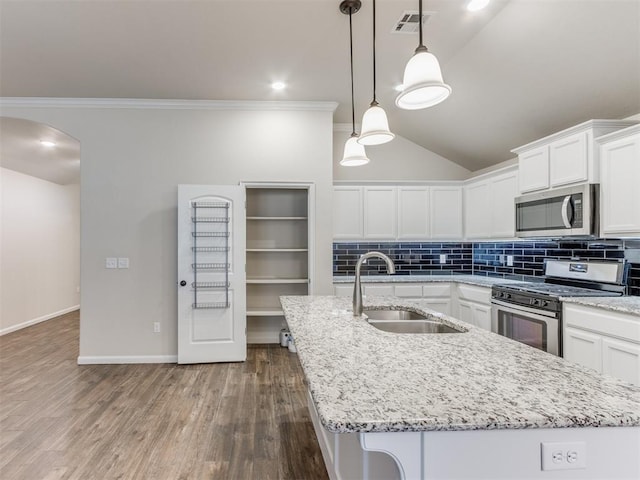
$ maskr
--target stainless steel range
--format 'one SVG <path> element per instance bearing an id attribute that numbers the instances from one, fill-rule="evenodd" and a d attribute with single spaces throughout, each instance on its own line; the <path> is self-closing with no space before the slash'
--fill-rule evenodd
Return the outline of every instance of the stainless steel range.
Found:
<path id="1" fill-rule="evenodd" d="M 492 331 L 555 355 L 562 356 L 562 306 L 561 297 L 575 297 L 620 296 L 625 293 L 627 268 L 623 261 L 574 261 L 546 260 L 545 265 L 545 273 L 544 282 L 532 282 L 516 284 L 499 284 L 492 287 Z"/>

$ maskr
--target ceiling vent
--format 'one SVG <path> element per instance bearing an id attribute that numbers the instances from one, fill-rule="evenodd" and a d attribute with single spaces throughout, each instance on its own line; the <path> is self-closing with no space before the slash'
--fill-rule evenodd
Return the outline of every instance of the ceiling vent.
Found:
<path id="1" fill-rule="evenodd" d="M 391 33 L 411 34 L 419 31 L 419 11 L 404 11 L 402 15 L 392 29 Z M 423 27 L 435 12 L 423 11 Z"/>

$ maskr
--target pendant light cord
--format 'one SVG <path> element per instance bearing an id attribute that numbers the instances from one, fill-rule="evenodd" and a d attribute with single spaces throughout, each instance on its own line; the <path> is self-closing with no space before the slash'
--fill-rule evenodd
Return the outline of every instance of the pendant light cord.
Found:
<path id="1" fill-rule="evenodd" d="M 352 24 L 352 7 L 349 7 L 349 23 L 350 45 L 350 66 L 351 88 L 351 96 L 352 118 L 352 132 L 351 136 L 357 136 L 355 129 L 355 116 L 354 93 L 354 81 L 353 58 L 353 47 Z"/>
<path id="2" fill-rule="evenodd" d="M 371 105 L 377 105 L 376 92 L 376 0 L 373 0 L 373 99 Z"/>
<path id="3" fill-rule="evenodd" d="M 417 53 L 423 51 L 428 51 L 427 47 L 423 45 L 423 4 L 422 0 L 419 0 L 419 44 L 415 51 L 415 53 Z"/>

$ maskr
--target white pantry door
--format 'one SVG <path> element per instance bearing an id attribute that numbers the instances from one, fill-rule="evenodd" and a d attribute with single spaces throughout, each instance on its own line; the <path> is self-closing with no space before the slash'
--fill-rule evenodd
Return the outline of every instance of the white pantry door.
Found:
<path id="1" fill-rule="evenodd" d="M 246 361 L 246 312 L 245 253 L 246 233 L 245 188 L 238 186 L 178 185 L 178 363 L 200 363 Z"/>

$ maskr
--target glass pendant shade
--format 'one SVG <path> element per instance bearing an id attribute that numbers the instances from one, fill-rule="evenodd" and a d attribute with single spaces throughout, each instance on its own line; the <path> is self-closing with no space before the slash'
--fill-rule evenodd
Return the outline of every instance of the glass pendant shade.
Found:
<path id="1" fill-rule="evenodd" d="M 436 105 L 446 99 L 451 92 L 451 87 L 443 82 L 441 70 L 437 58 L 423 47 L 417 50 L 415 54 L 408 62 L 404 71 L 403 90 L 397 97 L 395 103 L 400 108 L 408 110 L 414 110 L 426 108 Z"/>
<path id="2" fill-rule="evenodd" d="M 357 140 L 358 143 L 362 145 L 379 145 L 391 141 L 395 136 L 389 129 L 386 113 L 382 108 L 377 105 L 372 104 L 368 110 L 363 115 L 361 132 Z"/>
<path id="3" fill-rule="evenodd" d="M 351 136 L 345 143 L 343 158 L 340 162 L 340 165 L 345 166 L 359 166 L 367 164 L 370 160 L 367 158 L 364 146 L 358 143 L 358 136 Z"/>

